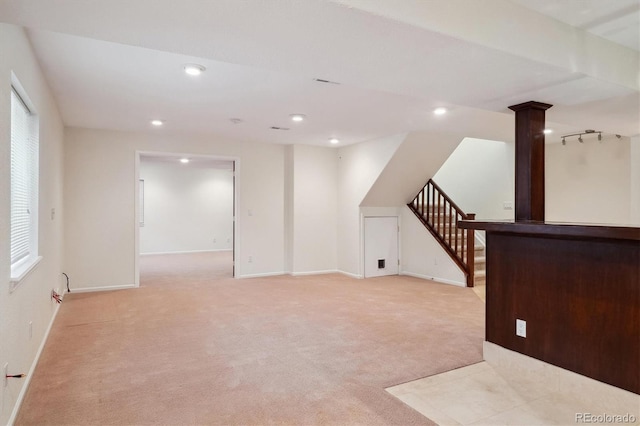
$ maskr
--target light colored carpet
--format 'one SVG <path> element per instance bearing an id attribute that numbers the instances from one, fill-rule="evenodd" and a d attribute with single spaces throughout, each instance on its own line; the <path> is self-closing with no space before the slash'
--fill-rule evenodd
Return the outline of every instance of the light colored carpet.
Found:
<path id="1" fill-rule="evenodd" d="M 430 421 L 385 392 L 384 388 L 481 361 L 484 324 L 484 304 L 472 290 L 406 277 L 387 277 L 359 280 L 340 275 L 294 277 L 286 276 L 240 280 L 219 277 L 222 272 L 206 267 L 219 261 L 206 255 L 145 256 L 142 265 L 143 277 L 140 289 L 66 295 L 15 424 L 131 424 L 346 425 L 350 424 L 385 425 L 431 424 Z"/>

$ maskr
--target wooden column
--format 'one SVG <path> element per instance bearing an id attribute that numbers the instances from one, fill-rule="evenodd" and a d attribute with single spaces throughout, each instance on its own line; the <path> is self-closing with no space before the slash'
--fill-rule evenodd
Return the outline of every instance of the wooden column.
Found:
<path id="1" fill-rule="evenodd" d="M 545 126 L 545 111 L 553 105 L 532 101 L 512 106 L 508 108 L 515 111 L 516 119 L 515 146 L 515 221 L 534 221 L 543 222 L 545 218 L 545 140 L 543 131 Z"/>

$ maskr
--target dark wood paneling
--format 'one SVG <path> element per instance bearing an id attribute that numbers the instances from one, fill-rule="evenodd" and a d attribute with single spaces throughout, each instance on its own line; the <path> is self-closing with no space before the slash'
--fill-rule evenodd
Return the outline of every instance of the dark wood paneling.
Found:
<path id="1" fill-rule="evenodd" d="M 529 235 L 587 240 L 618 239 L 640 241 L 640 228 L 627 226 L 607 225 L 593 225 L 570 223 L 559 223 L 547 222 L 543 223 L 535 222 L 491 221 L 474 221 L 465 220 L 457 222 L 459 227 L 465 229 L 474 229 L 524 235 Z"/>
<path id="2" fill-rule="evenodd" d="M 563 239 L 556 236 L 535 236 L 488 231 L 487 236 L 487 277 L 486 340 L 501 346 L 633 392 L 640 393 L 640 242 L 633 240 L 595 240 Z M 527 338 L 522 338 L 515 335 L 515 319 L 527 320 Z"/>

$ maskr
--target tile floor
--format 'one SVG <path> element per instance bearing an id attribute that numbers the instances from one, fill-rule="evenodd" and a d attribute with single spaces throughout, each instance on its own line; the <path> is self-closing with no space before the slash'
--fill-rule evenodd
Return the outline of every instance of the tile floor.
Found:
<path id="1" fill-rule="evenodd" d="M 584 401 L 566 393 L 550 391 L 546 385 L 530 378 L 526 379 L 495 367 L 486 362 L 476 364 L 385 389 L 409 406 L 440 425 L 569 425 L 589 422 L 578 422 L 576 418 L 578 413 L 591 413 L 595 415 L 610 414 L 630 414 L 636 419 L 626 423 L 618 422 L 618 424 L 640 424 L 640 396 L 634 406 L 629 406 L 626 413 L 608 413 L 605 407 L 588 406 Z M 601 421 L 599 424 L 616 424 Z"/>
<path id="2" fill-rule="evenodd" d="M 495 360 L 491 363 L 483 362 L 385 389 L 409 406 L 440 425 L 563 425 L 594 424 L 623 424 L 640 425 L 640 396 L 592 380 L 543 363 L 518 354 L 510 355 L 485 342 L 485 358 Z M 596 415 L 630 415 L 625 421 L 601 421 L 585 421 L 578 421 L 579 412 Z M 485 302 L 485 285 L 473 287 L 474 292 Z M 593 395 L 585 398 L 585 393 Z"/>

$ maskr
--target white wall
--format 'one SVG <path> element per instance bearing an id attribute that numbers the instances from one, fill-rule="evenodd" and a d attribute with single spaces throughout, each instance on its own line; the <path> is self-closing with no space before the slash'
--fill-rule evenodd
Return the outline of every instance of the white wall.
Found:
<path id="1" fill-rule="evenodd" d="M 65 235 L 65 268 L 78 287 L 93 288 L 136 285 L 135 263 L 136 259 L 135 234 L 138 225 L 135 211 L 137 182 L 136 177 L 136 151 L 210 155 L 238 159 L 236 175 L 237 203 L 236 275 L 241 278 L 257 274 L 278 274 L 284 272 L 284 145 L 256 144 L 222 140 L 202 135 L 173 134 L 160 128 L 144 133 L 68 128 L 65 133 L 65 203 L 67 228 Z"/>
<path id="2" fill-rule="evenodd" d="M 338 150 L 338 210 L 337 219 L 338 231 L 337 235 L 338 245 L 338 270 L 358 277 L 362 277 L 361 236 L 361 223 L 360 204 L 371 187 L 406 136 L 405 134 L 400 134 L 347 146 Z"/>
<path id="3" fill-rule="evenodd" d="M 466 279 L 465 275 L 429 232 L 408 207 L 404 206 L 401 211 L 401 274 L 413 276 L 466 287 Z"/>
<path id="4" fill-rule="evenodd" d="M 546 168 L 545 172 L 546 206 L 545 217 L 547 221 L 615 224 L 628 224 L 632 222 L 631 213 L 631 157 L 630 140 L 624 137 L 619 140 L 608 134 L 600 143 L 593 137 L 585 137 L 584 143 L 579 143 L 573 138 L 564 146 L 560 144 L 551 144 L 546 146 Z"/>
<path id="5" fill-rule="evenodd" d="M 337 227 L 338 149 L 301 145 L 295 145 L 292 150 L 293 162 L 292 188 L 293 192 L 292 241 L 292 273 L 296 274 L 337 271 Z"/>
<path id="6" fill-rule="evenodd" d="M 294 214 L 293 197 L 293 155 L 294 145 L 289 145 L 285 147 L 284 160 L 284 177 L 285 181 L 284 202 L 284 228 L 285 232 L 284 241 L 285 256 L 284 263 L 284 269 L 287 273 L 291 273 L 293 269 L 293 218 Z"/>
<path id="7" fill-rule="evenodd" d="M 467 213 L 476 213 L 476 219 L 513 219 L 515 210 L 504 210 L 504 202 L 514 202 L 514 181 L 515 147 L 513 143 L 470 138 L 464 138 L 460 144 L 433 177 L 434 181 L 450 196 L 455 203 Z"/>
<path id="8" fill-rule="evenodd" d="M 52 288 L 63 289 L 62 270 L 63 211 L 62 192 L 62 160 L 63 126 L 58 110 L 23 30 L 15 26 L 0 24 L 0 126 L 0 343 L 0 365 L 9 364 L 9 373 L 29 373 L 57 309 L 50 296 Z M 39 116 L 40 158 L 39 205 L 39 253 L 43 258 L 33 271 L 21 282 L 13 292 L 9 293 L 10 261 L 10 88 L 12 70 L 19 80 L 33 104 Z M 9 379 L 7 388 L 0 386 L 0 424 L 7 424 L 11 419 L 28 379 Z M 33 337 L 29 338 L 29 322 L 32 322 Z M 55 217 L 51 216 L 51 209 L 55 209 Z"/>
<path id="9" fill-rule="evenodd" d="M 408 133 L 393 155 L 368 191 L 361 204 L 363 206 L 373 207 L 402 206 L 410 202 L 426 182 L 440 169 L 442 165 L 459 144 L 464 137 L 456 134 L 447 134 L 428 131 Z M 438 143 L 430 143 L 435 140 Z"/>
<path id="10" fill-rule="evenodd" d="M 636 226 L 640 226 L 640 135 L 636 135 L 630 139 L 631 168 L 630 175 L 631 206 L 630 223 Z"/>
<path id="11" fill-rule="evenodd" d="M 169 160 L 143 157 L 140 164 L 140 179 L 144 179 L 144 225 L 140 229 L 140 253 L 164 253 L 197 251 L 230 250 L 233 244 L 233 172 L 231 167 L 225 169 L 215 168 L 208 162 L 193 161 L 187 164 L 180 163 L 178 156 Z"/>

